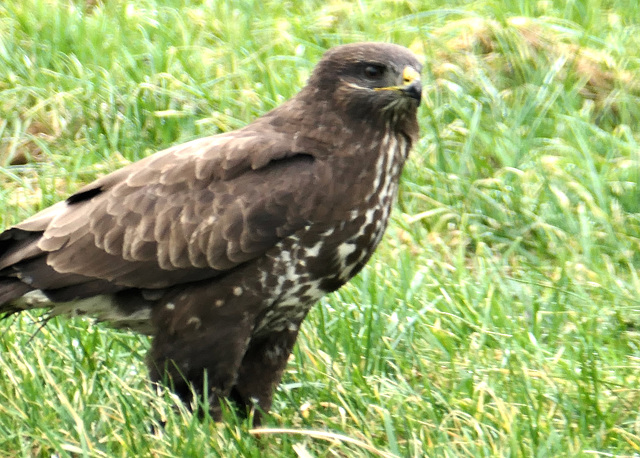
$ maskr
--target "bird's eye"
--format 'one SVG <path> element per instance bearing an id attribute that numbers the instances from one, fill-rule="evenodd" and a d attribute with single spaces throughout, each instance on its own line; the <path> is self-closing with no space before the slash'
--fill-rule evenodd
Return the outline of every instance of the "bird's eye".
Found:
<path id="1" fill-rule="evenodd" d="M 379 79 L 383 76 L 385 69 L 383 66 L 375 65 L 367 65 L 364 69 L 364 73 L 367 78 L 372 79 Z"/>

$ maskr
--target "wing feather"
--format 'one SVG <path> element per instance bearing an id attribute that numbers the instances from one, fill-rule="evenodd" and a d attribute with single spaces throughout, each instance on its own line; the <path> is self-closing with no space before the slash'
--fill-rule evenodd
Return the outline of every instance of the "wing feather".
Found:
<path id="1" fill-rule="evenodd" d="M 100 281 L 108 282 L 110 288 L 165 288 L 176 284 L 213 277 L 259 256 L 287 236 L 313 222 L 320 195 L 326 195 L 326 188 L 320 194 L 319 180 L 327 168 L 308 153 L 301 153 L 283 138 L 270 138 L 242 131 L 198 140 L 163 151 L 117 171 L 90 184 L 68 199 L 32 217 L 9 230 L 40 234 L 24 249 L 25 257 L 10 248 L 0 253 L 0 265 L 19 271 L 21 261 L 40 254 L 47 267 L 32 261 L 30 271 L 34 276 L 32 286 L 46 285 L 50 289 L 56 289 L 56 274 L 60 279 L 60 287 L 69 287 L 69 279 L 77 279 L 78 285 L 91 283 L 89 290 L 99 289 Z M 38 278 L 39 271 L 48 278 Z"/>

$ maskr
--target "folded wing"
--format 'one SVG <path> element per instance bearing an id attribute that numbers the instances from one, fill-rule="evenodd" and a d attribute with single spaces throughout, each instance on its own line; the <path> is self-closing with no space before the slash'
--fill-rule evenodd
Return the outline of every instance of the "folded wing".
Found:
<path id="1" fill-rule="evenodd" d="M 278 137 L 268 138 L 238 131 L 233 133 L 198 140 L 165 150 L 95 181 L 68 198 L 0 234 L 0 305 L 34 289 L 43 290 L 53 301 L 65 301 L 132 288 L 157 289 L 213 277 L 260 256 L 283 239 L 321 217 L 319 210 L 330 190 L 319 191 L 318 182 L 329 182 L 326 168 L 309 153 L 296 151 Z"/>

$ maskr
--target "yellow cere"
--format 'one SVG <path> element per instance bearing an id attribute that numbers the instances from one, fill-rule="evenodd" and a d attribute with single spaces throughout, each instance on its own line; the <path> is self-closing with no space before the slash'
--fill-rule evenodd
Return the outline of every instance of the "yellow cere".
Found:
<path id="1" fill-rule="evenodd" d="M 418 71 L 413 68 L 413 67 L 408 66 L 404 68 L 403 73 L 403 81 L 405 84 L 409 84 L 416 80 L 420 80 L 420 75 Z"/>

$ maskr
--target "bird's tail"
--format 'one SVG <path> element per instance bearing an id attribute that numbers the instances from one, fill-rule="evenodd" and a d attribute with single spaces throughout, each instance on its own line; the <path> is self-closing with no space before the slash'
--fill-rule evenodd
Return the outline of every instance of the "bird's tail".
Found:
<path id="1" fill-rule="evenodd" d="M 6 312 L 6 306 L 11 307 L 10 303 L 15 300 L 18 299 L 31 290 L 29 286 L 16 279 L 8 278 L 0 278 L 0 313 Z"/>
<path id="2" fill-rule="evenodd" d="M 7 230 L 0 234 L 0 314 L 5 314 L 27 309 L 42 307 L 46 307 L 41 301 L 21 300 L 23 296 L 27 295 L 36 289 L 29 284 L 29 279 L 21 274 L 19 266 L 42 255 L 42 251 L 37 246 L 37 242 L 40 237 L 41 233 L 20 230 L 14 227 Z"/>

